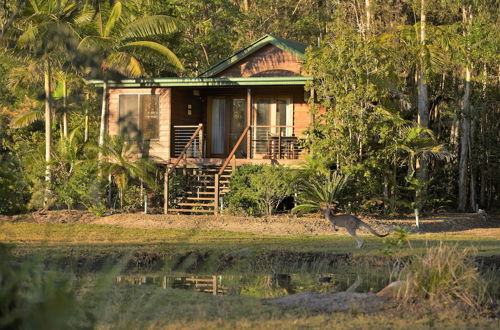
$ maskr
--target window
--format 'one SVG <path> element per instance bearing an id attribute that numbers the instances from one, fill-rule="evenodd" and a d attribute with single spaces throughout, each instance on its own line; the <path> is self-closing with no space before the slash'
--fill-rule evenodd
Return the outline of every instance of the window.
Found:
<path id="1" fill-rule="evenodd" d="M 282 136 L 291 136 L 293 133 L 293 106 L 289 98 L 278 98 L 274 99 L 266 98 L 258 98 L 255 103 L 255 125 L 260 126 L 263 133 L 265 127 L 271 134 L 278 134 Z"/>
<path id="2" fill-rule="evenodd" d="M 119 96 L 119 116 L 120 132 L 124 135 L 126 139 L 133 140 L 142 140 L 159 139 L 159 95 L 143 94 L 123 94 Z"/>

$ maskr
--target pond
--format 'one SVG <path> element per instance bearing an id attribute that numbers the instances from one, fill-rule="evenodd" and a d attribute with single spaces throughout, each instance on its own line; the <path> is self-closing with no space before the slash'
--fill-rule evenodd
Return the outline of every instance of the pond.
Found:
<path id="1" fill-rule="evenodd" d="M 174 289 L 189 290 L 195 292 L 201 292 L 213 295 L 241 295 L 262 298 L 272 298 L 310 291 L 318 292 L 339 291 L 345 291 L 356 282 L 358 292 L 376 292 L 385 287 L 390 281 L 390 274 L 387 268 L 381 267 L 375 267 L 360 269 L 349 267 L 333 273 L 271 273 L 209 274 L 193 274 L 169 272 L 161 273 L 131 274 L 123 274 L 116 277 L 116 284 L 121 285 L 128 285 L 154 286 L 160 289 Z"/>

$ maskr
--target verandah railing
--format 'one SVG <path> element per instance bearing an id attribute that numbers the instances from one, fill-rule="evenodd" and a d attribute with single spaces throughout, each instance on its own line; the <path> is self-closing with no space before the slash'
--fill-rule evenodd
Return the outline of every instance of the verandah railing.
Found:
<path id="1" fill-rule="evenodd" d="M 258 155 L 266 159 L 298 159 L 303 150 L 301 140 L 293 134 L 294 126 L 278 125 L 254 125 L 252 128 L 251 153 L 253 159 Z"/>
<path id="2" fill-rule="evenodd" d="M 169 177 L 174 171 L 176 167 L 180 162 L 183 158 L 185 165 L 187 162 L 188 153 L 194 142 L 198 140 L 198 151 L 201 158 L 203 154 L 203 148 L 202 150 L 203 142 L 203 124 L 199 123 L 201 124 L 194 126 L 190 126 L 191 128 L 196 126 L 196 128 L 187 141 L 183 148 L 178 155 L 176 160 L 171 167 L 167 166 L 165 173 L 164 184 L 164 214 L 168 214 L 168 201 L 169 181 Z"/>
<path id="3" fill-rule="evenodd" d="M 198 130 L 201 124 L 199 125 L 177 125 L 173 126 L 173 156 L 178 157 L 185 148 L 188 143 L 196 130 L 199 134 L 195 135 L 195 137 L 190 145 L 186 150 L 185 154 L 187 158 L 203 158 L 203 133 L 202 129 Z"/>

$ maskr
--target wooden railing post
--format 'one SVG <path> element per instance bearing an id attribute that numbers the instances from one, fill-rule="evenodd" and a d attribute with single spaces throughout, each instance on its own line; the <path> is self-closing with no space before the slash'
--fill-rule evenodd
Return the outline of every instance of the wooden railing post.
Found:
<path id="1" fill-rule="evenodd" d="M 214 214 L 217 215 L 218 215 L 219 211 L 219 194 L 220 196 L 219 189 L 219 174 L 215 174 L 214 183 Z"/>
<path id="2" fill-rule="evenodd" d="M 199 151 L 198 155 L 199 157 L 197 158 L 203 158 L 203 130 L 202 128 L 203 124 L 199 124 L 200 128 L 198 138 L 199 141 L 198 142 Z"/>
<path id="3" fill-rule="evenodd" d="M 168 164 L 165 171 L 164 184 L 164 214 L 168 214 L 168 209 L 169 195 L 168 190 L 169 192 L 169 169 Z"/>
<path id="4" fill-rule="evenodd" d="M 251 90 L 249 87 L 247 90 L 246 106 L 247 116 L 246 121 L 248 122 L 246 123 L 247 127 L 252 125 L 252 106 L 251 102 L 252 102 L 251 94 Z M 247 134 L 247 140 L 246 147 L 247 155 L 247 159 L 251 159 L 251 143 L 252 133 L 250 129 Z"/>
<path id="5" fill-rule="evenodd" d="M 222 175 L 225 169 L 231 160 L 234 155 L 235 157 L 235 154 L 238 148 L 242 142 L 245 136 L 248 132 L 250 130 L 250 126 L 247 126 L 244 130 L 236 143 L 233 148 L 228 157 L 227 157 L 220 170 L 217 174 Z"/>

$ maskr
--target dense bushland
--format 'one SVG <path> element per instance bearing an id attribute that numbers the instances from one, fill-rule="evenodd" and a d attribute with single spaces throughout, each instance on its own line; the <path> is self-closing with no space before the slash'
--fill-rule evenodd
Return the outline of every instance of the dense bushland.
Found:
<path id="1" fill-rule="evenodd" d="M 357 212 L 378 213 L 412 212 L 416 208 L 431 212 L 443 209 L 475 212 L 479 208 L 496 211 L 500 202 L 500 123 L 498 109 L 499 27 L 496 1 L 451 1 L 401 0 L 397 1 L 291 0 L 233 1 L 227 0 L 185 1 L 181 4 L 172 0 L 126 2 L 115 0 L 109 2 L 37 0 L 28 2 L 6 1 L 0 9 L 0 201 L 0 213 L 16 213 L 44 207 L 59 208 L 92 208 L 119 207 L 129 210 L 140 204 L 144 193 L 157 203 L 162 190 L 156 185 L 147 185 L 148 178 L 128 170 L 112 173 L 111 181 L 97 166 L 106 139 L 99 130 L 102 92 L 85 84 L 84 79 L 119 79 L 124 77 L 193 76 L 266 33 L 309 44 L 304 69 L 315 78 L 309 85 L 310 102 L 315 110 L 314 122 L 308 130 L 305 145 L 328 172 L 338 170 L 350 177 L 343 206 Z M 276 202 L 289 192 L 268 192 L 248 183 L 255 192 L 240 190 L 241 200 L 248 199 L 249 214 L 276 213 Z M 233 195 L 228 203 L 234 212 L 241 212 L 243 205 Z M 149 169 L 151 179 L 161 183 L 159 169 Z M 279 177 L 282 169 L 267 170 Z M 266 177 L 271 186 L 277 183 Z M 110 200 L 105 192 L 113 192 Z"/>

